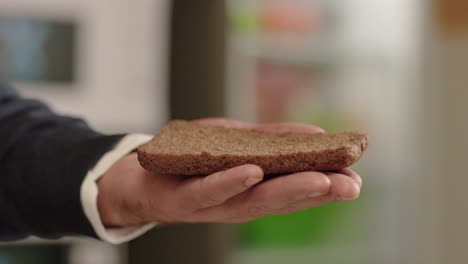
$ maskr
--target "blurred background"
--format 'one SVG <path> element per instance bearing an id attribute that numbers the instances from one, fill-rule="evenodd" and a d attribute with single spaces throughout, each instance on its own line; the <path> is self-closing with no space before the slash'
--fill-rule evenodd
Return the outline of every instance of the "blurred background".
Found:
<path id="1" fill-rule="evenodd" d="M 106 133 L 127 132 L 155 133 L 164 123 L 173 118 L 190 119 L 211 116 L 220 116 L 258 122 L 295 121 L 319 125 L 330 131 L 361 128 L 371 135 L 370 149 L 355 168 L 363 177 L 365 184 L 360 199 L 352 202 L 332 204 L 288 215 L 266 217 L 242 225 L 175 225 L 156 229 L 125 245 L 113 246 L 89 239 L 66 239 L 50 241 L 35 239 L 0 245 L 0 263 L 198 263 L 203 264 L 348 263 L 468 263 L 468 208 L 465 188 L 468 184 L 466 157 L 468 126 L 468 2 L 453 0 L 347 0 L 200 0 L 196 1 L 168 0 L 93 0 L 0 0 L 0 75 L 26 96 L 43 99 L 60 112 L 84 117 L 97 129 Z"/>

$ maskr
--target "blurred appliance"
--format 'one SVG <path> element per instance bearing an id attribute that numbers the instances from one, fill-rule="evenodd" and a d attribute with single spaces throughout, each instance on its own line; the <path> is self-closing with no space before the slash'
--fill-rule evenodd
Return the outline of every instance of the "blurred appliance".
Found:
<path id="1" fill-rule="evenodd" d="M 6 75 L 24 95 L 41 99 L 47 102 L 60 112 L 84 117 L 96 128 L 107 132 L 138 131 L 151 132 L 167 118 L 165 83 L 168 13 L 168 1 L 112 1 L 108 0 L 88 1 L 71 0 L 67 1 L 53 0 L 1 0 L 0 5 L 0 21 L 3 25 L 0 29 L 0 58 L 8 58 L 9 63 L 10 71 Z"/>

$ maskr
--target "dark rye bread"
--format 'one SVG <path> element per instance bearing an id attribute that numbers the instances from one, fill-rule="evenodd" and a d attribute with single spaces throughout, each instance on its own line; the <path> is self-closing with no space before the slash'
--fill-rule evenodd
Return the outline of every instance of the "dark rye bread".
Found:
<path id="1" fill-rule="evenodd" d="M 158 173 L 180 175 L 207 175 L 219 171 L 245 164 L 254 164 L 260 166 L 266 174 L 276 174 L 291 173 L 310 170 L 327 171 L 345 168 L 355 163 L 361 156 L 367 147 L 368 139 L 366 134 L 357 132 L 347 132 L 335 134 L 315 134 L 271 133 L 242 129 L 202 126 L 193 122 L 176 120 L 163 127 L 157 135 L 148 143 L 138 148 L 138 158 L 140 163 L 145 169 Z"/>

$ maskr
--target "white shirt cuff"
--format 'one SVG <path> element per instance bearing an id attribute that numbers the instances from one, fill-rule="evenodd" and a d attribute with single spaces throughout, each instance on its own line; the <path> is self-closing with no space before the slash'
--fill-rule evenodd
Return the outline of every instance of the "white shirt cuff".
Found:
<path id="1" fill-rule="evenodd" d="M 151 139 L 152 136 L 140 134 L 131 134 L 122 138 L 118 144 L 111 150 L 103 155 L 100 160 L 96 163 L 95 167 L 89 170 L 81 186 L 81 201 L 84 212 L 98 237 L 102 240 L 114 244 L 118 244 L 127 242 L 143 234 L 154 227 L 157 223 L 152 223 L 144 225 L 133 226 L 118 228 L 106 228 L 103 224 L 100 217 L 97 204 L 98 190 L 96 182 L 116 161 L 133 151 L 138 147 Z"/>

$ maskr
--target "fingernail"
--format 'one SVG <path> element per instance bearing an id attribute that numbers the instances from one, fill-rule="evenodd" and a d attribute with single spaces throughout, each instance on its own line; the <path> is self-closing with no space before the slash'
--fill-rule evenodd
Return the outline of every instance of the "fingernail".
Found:
<path id="1" fill-rule="evenodd" d="M 362 188 L 363 184 L 362 179 L 358 177 L 357 180 L 357 184 L 359 188 Z"/>
<path id="2" fill-rule="evenodd" d="M 246 187 L 250 187 L 256 184 L 262 180 L 262 178 L 252 177 L 248 177 L 244 182 L 244 184 Z"/>
<path id="3" fill-rule="evenodd" d="M 352 197 L 341 197 L 341 200 L 349 201 L 350 200 L 354 200 L 358 198 L 360 193 L 360 186 L 356 183 L 354 183 L 354 188 L 356 192 L 356 195 Z"/>

